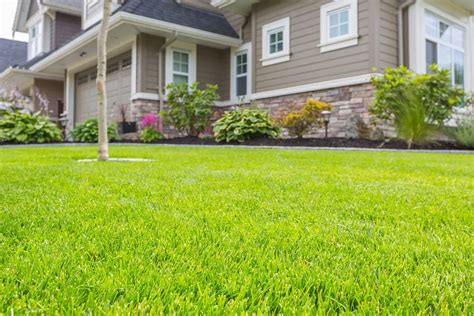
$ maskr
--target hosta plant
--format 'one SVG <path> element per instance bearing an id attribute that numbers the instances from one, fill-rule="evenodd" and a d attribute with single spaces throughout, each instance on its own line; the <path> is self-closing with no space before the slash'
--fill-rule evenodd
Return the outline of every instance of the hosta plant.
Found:
<path id="1" fill-rule="evenodd" d="M 94 143 L 98 142 L 98 123 L 97 119 L 89 119 L 81 124 L 79 124 L 73 129 L 72 134 L 74 141 L 79 142 L 90 143 Z M 108 136 L 109 140 L 118 140 L 117 124 L 113 123 L 108 126 Z"/>
<path id="2" fill-rule="evenodd" d="M 26 143 L 45 143 L 62 141 L 62 134 L 58 126 L 50 121 L 48 117 L 39 112 L 31 114 L 25 111 L 14 110 L 10 110 L 3 113 L 0 119 L 0 142 Z"/>
<path id="3" fill-rule="evenodd" d="M 258 109 L 237 109 L 239 110 L 225 112 L 222 118 L 215 123 L 214 130 L 214 134 L 216 141 L 221 142 L 223 141 L 228 142 L 243 142 L 247 140 L 260 137 L 275 138 L 279 136 L 280 132 L 279 128 L 275 126 L 274 122 L 269 117 L 267 113 Z"/>

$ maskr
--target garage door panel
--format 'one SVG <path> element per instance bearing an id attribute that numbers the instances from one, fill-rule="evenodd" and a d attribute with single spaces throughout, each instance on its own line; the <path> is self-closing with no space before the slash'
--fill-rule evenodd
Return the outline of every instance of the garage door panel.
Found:
<path id="1" fill-rule="evenodd" d="M 112 59 L 113 71 L 107 75 L 106 84 L 108 107 L 108 117 L 111 119 L 120 119 L 118 106 L 131 103 L 131 70 L 130 68 L 131 52 Z M 76 76 L 76 123 L 81 123 L 86 120 L 97 116 L 97 95 L 95 79 L 95 67 L 81 73 Z M 88 76 L 87 82 L 84 77 Z M 118 67 L 115 65 L 118 61 Z"/>

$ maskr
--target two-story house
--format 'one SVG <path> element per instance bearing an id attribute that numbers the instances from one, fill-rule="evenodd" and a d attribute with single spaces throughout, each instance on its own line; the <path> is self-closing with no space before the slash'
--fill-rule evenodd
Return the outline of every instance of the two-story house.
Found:
<path id="1" fill-rule="evenodd" d="M 254 100 L 275 117 L 291 108 L 301 106 L 310 96 L 333 103 L 334 109 L 330 126 L 330 136 L 346 137 L 351 119 L 356 114 L 368 120 L 368 108 L 374 92 L 369 80 L 386 68 L 404 64 L 419 72 L 426 72 L 429 65 L 435 63 L 450 70 L 453 84 L 474 92 L 474 0 L 202 0 L 114 0 L 114 11 L 111 20 L 108 47 L 108 86 L 109 116 L 118 120 L 118 107 L 129 105 L 132 119 L 139 119 L 144 113 L 159 111 L 160 95 L 167 83 L 195 82 L 218 84 L 221 99 L 216 106 L 224 108 Z M 101 0 L 21 0 L 15 25 L 17 30 L 30 32 L 29 55 L 30 61 L 19 67 L 10 69 L 10 79 L 26 72 L 35 80 L 61 80 L 64 84 L 64 101 L 71 126 L 96 115 L 96 93 L 95 89 L 97 37 L 101 12 Z M 82 29 L 77 35 L 55 46 L 58 29 L 54 27 L 63 15 L 68 15 L 67 19 Z M 55 6 L 50 3 L 63 3 Z"/>

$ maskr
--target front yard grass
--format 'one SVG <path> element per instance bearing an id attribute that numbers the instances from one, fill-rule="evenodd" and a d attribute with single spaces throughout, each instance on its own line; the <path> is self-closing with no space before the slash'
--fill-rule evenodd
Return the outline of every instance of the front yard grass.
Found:
<path id="1" fill-rule="evenodd" d="M 0 148 L 0 313 L 116 313 L 157 312 L 186 314 L 190 312 L 207 314 L 352 312 L 397 314 L 434 313 L 473 314 L 474 155 L 268 150 L 252 149 L 116 146 L 111 148 L 112 157 L 134 157 L 155 159 L 153 163 L 79 163 L 75 160 L 95 157 L 96 147 Z"/>

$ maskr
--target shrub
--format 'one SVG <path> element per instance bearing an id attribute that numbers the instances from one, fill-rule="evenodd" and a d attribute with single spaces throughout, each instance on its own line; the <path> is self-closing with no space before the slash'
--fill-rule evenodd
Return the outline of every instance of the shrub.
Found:
<path id="1" fill-rule="evenodd" d="M 62 141 L 62 134 L 58 126 L 50 121 L 48 117 L 38 112 L 31 114 L 25 111 L 13 110 L 8 110 L 3 113 L 0 122 L 0 142 L 33 143 L 45 143 Z"/>
<path id="2" fill-rule="evenodd" d="M 97 119 L 88 119 L 83 123 L 78 125 L 73 129 L 72 134 L 74 141 L 88 143 L 94 143 L 98 142 L 98 123 Z M 109 140 L 118 140 L 118 136 L 117 127 L 115 123 L 108 126 L 108 136 Z"/>
<path id="3" fill-rule="evenodd" d="M 414 90 L 408 90 L 400 94 L 399 99 L 395 101 L 396 105 L 394 116 L 395 117 L 394 121 L 397 133 L 400 138 L 407 142 L 409 150 L 413 144 L 419 145 L 431 142 L 430 138 L 438 128 L 427 121 L 427 112 L 421 97 L 416 94 Z"/>
<path id="4" fill-rule="evenodd" d="M 222 141 L 231 142 L 235 141 L 240 142 L 250 139 L 260 137 L 276 138 L 280 132 L 279 128 L 275 126 L 266 113 L 258 109 L 237 109 L 239 110 L 225 112 L 222 118 L 216 122 L 214 129 L 214 134 L 216 141 L 220 142 Z"/>
<path id="5" fill-rule="evenodd" d="M 209 120 L 212 113 L 212 108 L 219 97 L 216 92 L 218 88 L 216 85 L 206 85 L 205 89 L 198 89 L 199 83 L 196 82 L 189 86 L 185 83 L 180 85 L 172 84 L 167 86 L 168 91 L 167 100 L 169 109 L 163 112 L 162 114 L 168 124 L 170 124 L 177 128 L 180 132 L 184 132 L 191 136 L 197 136 L 209 126 Z"/>
<path id="6" fill-rule="evenodd" d="M 458 143 L 467 147 L 474 148 L 474 116 L 471 115 L 470 117 L 466 117 L 458 121 L 457 126 L 457 127 L 454 132 L 454 136 Z"/>
<path id="7" fill-rule="evenodd" d="M 294 111 L 290 113 L 280 120 L 280 125 L 288 130 L 289 134 L 296 137 L 301 138 L 313 127 L 320 127 L 323 125 L 323 121 L 322 112 L 328 110 L 328 111 L 332 109 L 331 105 L 323 102 L 317 101 L 313 99 L 308 99 L 303 108 L 299 111 Z"/>
<path id="8" fill-rule="evenodd" d="M 156 114 L 151 113 L 146 115 L 142 118 L 142 119 L 140 123 L 142 130 L 140 133 L 140 139 L 142 142 L 149 143 L 163 138 L 161 133 L 159 132 L 158 127 L 158 118 Z"/>
<path id="9" fill-rule="evenodd" d="M 432 74 L 417 74 L 403 66 L 395 69 L 388 68 L 382 77 L 373 78 L 372 83 L 376 87 L 375 100 L 370 107 L 370 112 L 376 117 L 383 120 L 394 120 L 399 109 L 396 108 L 403 103 L 397 102 L 403 97 L 403 93 L 408 90 L 412 91 L 420 101 L 423 107 L 427 122 L 434 125 L 441 126 L 445 120 L 451 118 L 453 112 L 453 108 L 463 104 L 464 96 L 464 90 L 452 86 L 448 70 L 441 70 L 436 66 L 431 66 Z"/>

